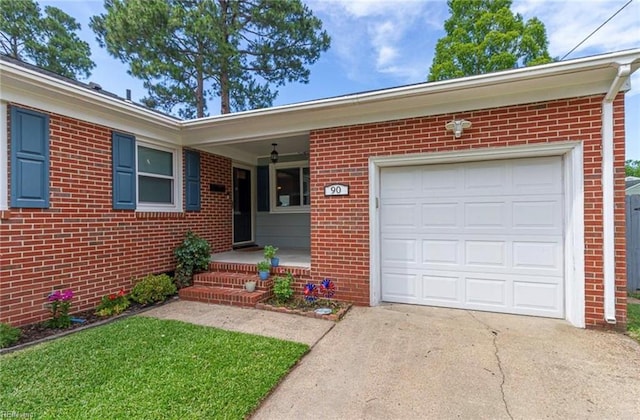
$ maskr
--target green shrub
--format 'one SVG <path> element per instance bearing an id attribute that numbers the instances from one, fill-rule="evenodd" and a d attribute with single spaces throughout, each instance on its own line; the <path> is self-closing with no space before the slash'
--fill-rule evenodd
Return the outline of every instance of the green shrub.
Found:
<path id="1" fill-rule="evenodd" d="M 100 303 L 96 309 L 96 315 L 104 317 L 116 315 L 121 313 L 129 307 L 130 303 L 128 298 L 123 288 L 118 293 L 114 293 L 107 295 L 103 296 Z"/>
<path id="2" fill-rule="evenodd" d="M 264 248 L 264 254 L 265 258 L 269 260 L 276 257 L 277 251 L 278 253 L 279 248 L 275 247 L 271 245 L 266 245 Z"/>
<path id="3" fill-rule="evenodd" d="M 193 274 L 198 271 L 202 271 L 207 269 L 210 261 L 211 253 L 211 249 L 208 242 L 191 231 L 188 231 L 185 235 L 185 239 L 174 251 L 177 262 L 174 280 L 176 284 L 179 288 L 185 287 L 191 285 Z"/>
<path id="4" fill-rule="evenodd" d="M 291 273 L 287 273 L 285 277 L 275 277 L 274 282 L 273 291 L 277 301 L 280 303 L 285 303 L 290 300 L 293 296 L 294 292 L 293 288 L 294 278 Z"/>
<path id="5" fill-rule="evenodd" d="M 21 330 L 10 325 L 5 323 L 0 323 L 0 348 L 8 347 L 17 342 L 21 335 Z"/>
<path id="6" fill-rule="evenodd" d="M 150 274 L 134 286 L 130 294 L 131 299 L 141 304 L 145 304 L 163 301 L 169 296 L 173 295 L 178 291 L 172 280 L 168 275 L 164 274 L 156 275 Z"/>
<path id="7" fill-rule="evenodd" d="M 269 261 L 265 260 L 261 260 L 263 261 L 259 261 L 256 266 L 258 272 L 263 271 L 270 271 L 271 266 Z"/>

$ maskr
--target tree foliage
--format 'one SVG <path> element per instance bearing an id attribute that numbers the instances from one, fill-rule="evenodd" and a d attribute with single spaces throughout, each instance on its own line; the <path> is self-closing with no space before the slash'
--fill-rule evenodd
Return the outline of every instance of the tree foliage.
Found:
<path id="1" fill-rule="evenodd" d="M 552 61 L 547 49 L 548 43 L 544 24 L 535 17 L 524 22 L 522 16 L 511 11 L 512 0 L 447 0 L 451 16 L 444 23 L 446 35 L 437 41 L 434 59 L 428 77 L 428 81 L 434 81 L 487 73 L 523 66 L 542 64 Z"/>
<path id="2" fill-rule="evenodd" d="M 149 96 L 143 100 L 147 105 L 169 112 L 176 112 L 185 118 L 206 116 L 207 100 L 219 97 L 221 113 L 271 106 L 277 94 L 276 87 L 292 81 L 308 83 L 309 71 L 306 65 L 314 63 L 330 44 L 330 38 L 322 28 L 322 22 L 299 0 L 105 0 L 106 13 L 93 17 L 90 24 L 99 42 L 113 56 L 128 64 L 130 74 L 143 80 Z"/>
<path id="3" fill-rule="evenodd" d="M 80 77 L 88 77 L 95 64 L 90 58 L 91 53 L 89 44 L 81 40 L 76 33 L 82 28 L 73 18 L 58 8 L 46 5 L 43 16 L 39 6 L 34 0 L 0 0 L 0 52 L 15 59 L 26 61 L 63 76 L 76 79 Z"/>
<path id="4" fill-rule="evenodd" d="M 626 160 L 625 163 L 625 175 L 628 176 L 640 177 L 640 160 Z"/>

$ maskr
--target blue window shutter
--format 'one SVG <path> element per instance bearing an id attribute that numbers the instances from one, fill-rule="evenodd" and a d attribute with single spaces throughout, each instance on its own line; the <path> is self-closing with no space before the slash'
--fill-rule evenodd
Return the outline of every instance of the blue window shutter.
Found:
<path id="1" fill-rule="evenodd" d="M 269 171 L 269 166 L 257 166 L 257 210 L 260 212 L 266 212 L 270 211 L 270 198 Z"/>
<path id="2" fill-rule="evenodd" d="M 200 155 L 197 151 L 185 150 L 185 161 L 186 207 L 186 211 L 200 211 L 201 207 L 200 186 Z"/>
<path id="3" fill-rule="evenodd" d="M 11 206 L 26 208 L 49 208 L 49 116 L 41 113 L 11 106 Z"/>
<path id="4" fill-rule="evenodd" d="M 114 209 L 136 209 L 136 173 L 135 150 L 135 137 L 128 135 L 114 132 L 112 135 L 112 164 L 113 168 L 112 179 L 112 197 Z"/>

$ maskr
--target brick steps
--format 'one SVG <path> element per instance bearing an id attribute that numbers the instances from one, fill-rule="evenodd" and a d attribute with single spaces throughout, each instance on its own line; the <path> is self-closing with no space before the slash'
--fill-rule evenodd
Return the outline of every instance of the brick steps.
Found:
<path id="1" fill-rule="evenodd" d="M 257 289 L 253 292 L 248 292 L 243 289 L 226 287 L 203 286 L 195 285 L 179 290 L 180 299 L 191 301 L 196 301 L 205 303 L 227 305 L 245 307 L 255 307 L 257 303 L 267 300 L 272 293 L 268 290 L 259 290 Z"/>
<path id="2" fill-rule="evenodd" d="M 256 281 L 257 288 L 270 289 L 273 284 L 271 278 L 266 281 L 261 281 L 256 273 L 249 274 L 247 273 L 225 272 L 214 271 L 210 272 L 200 273 L 194 276 L 194 285 L 207 286 L 216 286 L 223 287 L 244 289 L 244 284 L 248 281 Z"/>
<path id="3" fill-rule="evenodd" d="M 209 267 L 210 271 L 196 274 L 192 286 L 181 289 L 178 294 L 182 300 L 195 301 L 206 303 L 247 307 L 255 307 L 257 303 L 263 302 L 272 297 L 273 277 L 290 272 L 297 280 L 297 288 L 301 290 L 301 285 L 310 278 L 310 270 L 306 268 L 280 266 L 271 269 L 271 275 L 268 280 L 264 281 L 259 280 L 255 265 L 251 264 L 212 262 Z M 247 292 L 244 285 L 248 281 L 256 281 L 256 288 L 255 292 Z"/>

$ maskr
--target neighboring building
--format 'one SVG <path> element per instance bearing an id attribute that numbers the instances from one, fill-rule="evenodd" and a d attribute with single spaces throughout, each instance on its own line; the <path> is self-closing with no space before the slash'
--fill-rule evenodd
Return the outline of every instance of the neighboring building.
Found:
<path id="1" fill-rule="evenodd" d="M 208 240 L 216 253 L 250 242 L 308 249 L 311 256 L 310 277 L 316 281 L 329 276 L 339 285 L 340 298 L 365 306 L 387 301 L 563 318 L 579 327 L 626 323 L 624 182 L 613 174 L 624 170 L 624 95 L 630 74 L 640 65 L 640 49 L 439 82 L 427 83 L 226 115 L 183 121 L 141 107 L 108 94 L 7 59 L 1 59 L 0 154 L 0 321 L 23 324 L 46 318 L 45 298 L 53 289 L 72 288 L 76 293 L 74 309 L 90 309 L 105 294 L 130 285 L 135 277 L 174 269 L 172 252 L 189 228 Z M 277 143 L 278 163 L 270 164 L 271 143 Z"/>
<path id="2" fill-rule="evenodd" d="M 636 195 L 640 194 L 640 178 L 636 177 L 629 176 L 625 178 L 625 194 L 628 195 Z"/>

